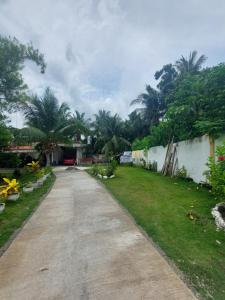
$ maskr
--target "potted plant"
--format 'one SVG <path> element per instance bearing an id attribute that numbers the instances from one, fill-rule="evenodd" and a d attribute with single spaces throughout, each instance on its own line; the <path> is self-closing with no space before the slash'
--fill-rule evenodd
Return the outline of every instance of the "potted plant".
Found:
<path id="1" fill-rule="evenodd" d="M 40 186 L 43 184 L 45 179 L 44 178 L 44 170 L 42 169 L 43 170 L 39 170 L 36 174 L 37 180 L 37 184 Z"/>
<path id="2" fill-rule="evenodd" d="M 5 203 L 3 202 L 1 202 L 0 205 L 0 214 L 4 211 L 5 207 Z M 0 199 L 0 201 L 1 201 L 1 200 Z"/>
<path id="3" fill-rule="evenodd" d="M 28 182 L 28 184 L 27 182 L 23 188 L 23 192 L 24 192 L 28 193 L 33 192 L 34 189 L 33 184 L 32 182 Z"/>
<path id="4" fill-rule="evenodd" d="M 4 181 L 7 185 L 4 187 L 3 192 L 4 194 L 8 196 L 7 199 L 7 200 L 12 201 L 16 201 L 19 197 L 20 196 L 19 189 L 19 184 L 16 179 L 13 179 L 11 180 L 7 178 L 3 178 Z"/>
<path id="5" fill-rule="evenodd" d="M 46 167 L 42 170 L 44 170 L 44 174 L 46 174 L 44 176 L 46 179 L 51 175 L 52 171 L 52 167 L 48 166 L 49 167 Z"/>
<path id="6" fill-rule="evenodd" d="M 5 200 L 7 196 L 7 192 L 4 187 L 5 186 L 1 186 L 0 189 L 1 187 L 0 194 L 0 214 L 4 211 L 5 207 Z"/>
<path id="7" fill-rule="evenodd" d="M 32 172 L 37 172 L 40 168 L 39 161 L 35 162 L 36 161 L 32 161 L 32 162 L 27 164 L 27 165 L 30 169 Z"/>
<path id="8" fill-rule="evenodd" d="M 38 181 L 34 182 L 33 181 L 32 186 L 34 189 L 39 187 L 40 186 L 38 182 L 36 182 Z"/>

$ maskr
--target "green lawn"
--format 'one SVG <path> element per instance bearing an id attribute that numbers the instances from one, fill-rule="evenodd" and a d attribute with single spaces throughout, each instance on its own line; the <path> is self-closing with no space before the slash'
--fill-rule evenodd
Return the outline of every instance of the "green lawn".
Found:
<path id="1" fill-rule="evenodd" d="M 201 295 L 203 299 L 225 299 L 225 231 L 217 232 L 211 213 L 211 208 L 217 203 L 207 189 L 199 187 L 196 184 L 182 180 L 173 179 L 136 167 L 119 167 L 117 171 L 117 177 L 110 180 L 103 180 L 105 185 L 118 200 L 130 213 L 134 217 L 136 221 L 161 248 L 166 254 L 177 266 L 182 271 L 190 285 Z M 191 211 L 198 216 L 198 220 L 190 220 L 187 216 L 188 211 Z"/>
<path id="2" fill-rule="evenodd" d="M 15 202 L 6 202 L 6 207 L 4 211 L 0 216 L 0 250 L 10 238 L 15 231 L 20 228 L 23 223 L 27 218 L 34 210 L 40 202 L 44 196 L 53 184 L 56 176 L 52 175 L 44 182 L 43 186 L 36 189 L 31 193 L 22 193 L 19 199 Z M 21 178 L 21 184 L 26 180 L 26 176 Z"/>

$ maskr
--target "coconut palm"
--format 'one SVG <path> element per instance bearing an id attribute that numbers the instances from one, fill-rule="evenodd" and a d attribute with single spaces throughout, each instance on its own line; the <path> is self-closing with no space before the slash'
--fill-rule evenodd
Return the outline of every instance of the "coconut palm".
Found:
<path id="1" fill-rule="evenodd" d="M 95 116 L 95 121 L 93 125 L 95 129 L 96 139 L 95 147 L 102 150 L 100 151 L 105 154 L 108 158 L 117 154 L 126 149 L 125 148 L 130 146 L 130 143 L 125 139 L 124 134 L 123 122 L 120 117 L 116 114 L 112 117 L 109 111 L 101 110 Z"/>
<path id="2" fill-rule="evenodd" d="M 135 110 L 128 115 L 128 119 L 124 122 L 125 131 L 125 135 L 130 142 L 132 142 L 137 138 L 141 138 L 149 134 L 149 129 L 148 127 L 139 113 Z"/>
<path id="3" fill-rule="evenodd" d="M 170 92 L 174 87 L 174 83 L 177 77 L 177 72 L 175 68 L 172 64 L 165 64 L 160 70 L 156 72 L 154 76 L 156 80 L 159 80 L 157 87 L 160 91 L 164 97 L 170 93 Z"/>
<path id="4" fill-rule="evenodd" d="M 69 120 L 68 131 L 69 129 L 70 135 L 76 142 L 80 142 L 81 140 L 81 136 L 83 135 L 87 136 L 90 132 L 90 119 L 86 118 L 85 117 L 85 113 L 80 113 L 76 110 Z"/>
<path id="5" fill-rule="evenodd" d="M 198 57 L 198 54 L 196 50 L 195 50 L 191 52 L 190 51 L 189 58 L 185 58 L 183 55 L 178 61 L 176 61 L 175 65 L 177 70 L 180 75 L 188 73 L 191 74 L 195 74 L 199 72 L 201 70 L 202 66 L 207 59 L 208 58 L 204 55 L 200 55 L 202 56 Z"/>
<path id="6" fill-rule="evenodd" d="M 46 161 L 48 166 L 50 163 L 50 156 L 59 142 L 63 142 L 67 140 L 64 133 L 68 125 L 68 121 L 70 117 L 70 111 L 68 105 L 65 103 L 59 104 L 57 99 L 54 95 L 50 88 L 47 88 L 44 93 L 43 97 L 33 96 L 30 101 L 30 102 L 25 108 L 25 116 L 27 128 L 23 129 L 26 135 L 28 135 L 34 140 L 32 141 L 38 142 L 36 147 L 40 152 L 46 156 Z"/>
<path id="7" fill-rule="evenodd" d="M 162 98 L 161 93 L 154 89 L 149 85 L 146 85 L 146 93 L 141 94 L 135 99 L 131 102 L 131 105 L 140 104 L 143 106 L 141 108 L 137 108 L 136 111 L 140 113 L 147 126 L 151 128 L 153 126 L 158 125 L 161 117 L 163 116 L 164 112 L 164 103 Z"/>

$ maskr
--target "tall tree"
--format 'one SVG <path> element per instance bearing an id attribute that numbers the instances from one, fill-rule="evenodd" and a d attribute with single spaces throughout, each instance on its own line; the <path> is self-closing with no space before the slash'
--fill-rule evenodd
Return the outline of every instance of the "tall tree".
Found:
<path id="1" fill-rule="evenodd" d="M 140 104 L 144 107 L 138 108 L 135 110 L 140 113 L 147 126 L 151 128 L 152 127 L 158 124 L 159 124 L 160 119 L 163 115 L 164 114 L 165 106 L 163 99 L 160 92 L 156 90 L 149 85 L 146 85 L 146 92 L 141 94 L 135 99 L 131 102 L 131 105 L 138 104 Z"/>
<path id="2" fill-rule="evenodd" d="M 47 165 L 51 164 L 50 163 L 50 155 L 59 142 L 67 141 L 67 137 L 63 134 L 68 127 L 68 124 L 70 116 L 70 111 L 68 105 L 65 103 L 59 104 L 57 99 L 54 95 L 50 88 L 47 88 L 44 93 L 43 97 L 34 96 L 26 107 L 25 116 L 30 134 L 33 135 L 35 141 L 38 142 L 37 148 L 46 156 Z"/>
<path id="3" fill-rule="evenodd" d="M 88 119 L 85 117 L 85 113 L 81 113 L 76 110 L 75 112 L 69 120 L 69 123 L 68 128 L 71 138 L 75 140 L 77 142 L 81 142 L 81 137 L 82 135 L 87 136 L 90 132 L 90 119 Z"/>
<path id="4" fill-rule="evenodd" d="M 208 58 L 204 55 L 202 55 L 198 57 L 198 54 L 196 50 L 190 52 L 188 59 L 183 56 L 178 60 L 176 61 L 175 65 L 177 70 L 180 75 L 184 75 L 188 73 L 191 74 L 196 74 L 201 70 L 202 66 L 205 62 L 207 59 Z"/>
<path id="5" fill-rule="evenodd" d="M 130 147 L 129 141 L 125 138 L 124 129 L 124 124 L 120 117 L 116 114 L 113 116 L 111 116 L 110 112 L 104 110 L 100 110 L 98 114 L 95 115 L 95 120 L 93 124 L 95 130 L 96 140 L 95 147 L 98 149 L 108 157 L 118 154 L 123 151 L 128 147 Z"/>
<path id="6" fill-rule="evenodd" d="M 41 72 L 44 73 L 46 66 L 43 55 L 39 53 L 38 49 L 34 49 L 32 44 L 25 45 L 20 43 L 16 38 L 9 38 L 0 36 L 0 113 L 2 114 L 7 111 L 20 107 L 20 105 L 28 99 L 27 95 L 27 91 L 28 87 L 24 82 L 21 72 L 24 66 L 25 61 L 28 60 L 32 61 L 37 64 L 41 68 Z"/>
<path id="7" fill-rule="evenodd" d="M 176 78 L 177 78 L 177 72 L 175 68 L 172 64 L 166 64 L 168 65 L 164 65 L 161 70 L 157 71 L 154 76 L 156 80 L 160 80 L 158 84 L 157 83 L 157 87 L 161 92 L 163 96 L 165 96 L 169 94 L 174 87 L 174 83 Z"/>
<path id="8" fill-rule="evenodd" d="M 124 122 L 125 134 L 127 138 L 130 142 L 132 142 L 137 138 L 141 138 L 148 134 L 149 133 L 149 129 L 146 123 L 141 116 L 135 109 L 133 112 L 128 115 L 128 119 Z"/>

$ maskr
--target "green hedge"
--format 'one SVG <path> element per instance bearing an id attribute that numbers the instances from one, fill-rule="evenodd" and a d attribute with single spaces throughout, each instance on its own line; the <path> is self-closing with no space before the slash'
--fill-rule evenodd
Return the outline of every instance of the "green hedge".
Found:
<path id="1" fill-rule="evenodd" d="M 16 155 L 18 154 L 12 153 L 0 153 L 0 168 L 14 168 L 18 167 L 21 162 L 21 159 Z"/>

